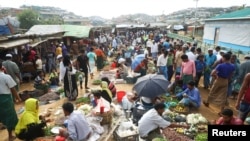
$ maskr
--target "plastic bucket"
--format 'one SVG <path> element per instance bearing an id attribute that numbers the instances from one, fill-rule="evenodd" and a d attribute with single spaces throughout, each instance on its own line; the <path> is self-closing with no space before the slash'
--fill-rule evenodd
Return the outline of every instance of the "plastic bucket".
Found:
<path id="1" fill-rule="evenodd" d="M 119 91 L 116 93 L 117 101 L 120 103 L 122 100 L 123 96 L 127 95 L 126 94 L 126 92 L 124 91 Z"/>

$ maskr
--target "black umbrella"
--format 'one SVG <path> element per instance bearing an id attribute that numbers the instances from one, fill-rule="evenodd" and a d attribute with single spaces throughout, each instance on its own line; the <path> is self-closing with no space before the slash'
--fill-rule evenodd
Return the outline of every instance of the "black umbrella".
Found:
<path id="1" fill-rule="evenodd" d="M 153 98 L 159 95 L 161 95 L 167 92 L 168 84 L 169 86 L 169 81 L 162 75 L 153 74 L 149 74 L 147 75 L 142 77 L 138 79 L 135 85 L 134 84 L 133 90 L 137 92 L 138 96 L 142 96 L 146 97 Z"/>

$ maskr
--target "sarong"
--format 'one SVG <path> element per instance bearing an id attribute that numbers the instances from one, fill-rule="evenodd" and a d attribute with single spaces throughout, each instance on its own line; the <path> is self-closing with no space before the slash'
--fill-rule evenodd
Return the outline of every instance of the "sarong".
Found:
<path id="1" fill-rule="evenodd" d="M 15 110 L 13 101 L 12 96 L 11 94 L 0 94 L 0 122 L 4 124 L 7 128 L 9 130 L 14 130 L 16 125 L 18 121 L 18 118 Z"/>
<path id="2" fill-rule="evenodd" d="M 104 65 L 103 61 L 104 63 L 104 61 L 102 56 L 97 56 L 97 61 L 96 59 L 97 67 L 98 71 L 99 70 L 103 69 Z"/>
<path id="3" fill-rule="evenodd" d="M 227 100 L 227 95 L 228 83 L 228 79 L 220 78 L 220 77 L 216 79 L 215 80 L 211 89 L 209 93 L 208 99 L 207 101 L 208 103 L 212 103 L 219 106 L 226 106 Z"/>
<path id="4" fill-rule="evenodd" d="M 65 96 L 70 100 L 76 100 L 77 96 L 78 96 L 78 92 L 77 83 L 76 76 L 75 74 L 71 74 L 68 70 L 67 68 L 64 79 L 64 88 Z"/>

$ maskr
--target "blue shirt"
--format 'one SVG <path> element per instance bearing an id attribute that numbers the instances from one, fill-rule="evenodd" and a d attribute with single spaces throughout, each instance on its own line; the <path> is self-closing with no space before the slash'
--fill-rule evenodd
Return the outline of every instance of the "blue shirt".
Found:
<path id="1" fill-rule="evenodd" d="M 170 44 L 169 43 L 165 41 L 163 44 L 163 45 L 166 50 L 170 48 Z"/>
<path id="2" fill-rule="evenodd" d="M 82 113 L 78 111 L 73 111 L 69 116 L 68 120 L 68 124 L 67 128 L 68 130 L 69 138 L 75 141 L 79 141 L 85 139 L 86 139 L 87 136 L 91 131 L 90 127 L 87 121 Z"/>
<path id="3" fill-rule="evenodd" d="M 234 71 L 235 70 L 235 66 L 233 64 L 229 63 L 224 63 L 220 64 L 215 68 L 217 72 L 217 76 L 223 78 L 229 78 Z"/>
<path id="4" fill-rule="evenodd" d="M 196 71 L 197 72 L 203 72 L 204 68 L 205 70 L 206 64 L 204 61 L 197 60 L 195 61 Z"/>
<path id="5" fill-rule="evenodd" d="M 184 93 L 186 93 L 189 99 L 197 104 L 198 107 L 200 107 L 201 103 L 201 98 L 199 90 L 195 87 L 194 88 L 190 90 L 189 88 L 186 89 L 182 92 L 181 92 L 176 95 L 177 97 L 181 97 Z"/>
<path id="6" fill-rule="evenodd" d="M 204 57 L 206 65 L 211 68 L 213 64 L 214 64 L 217 59 L 216 55 L 211 54 L 213 55 L 206 54 L 208 55 L 205 55 L 205 59 Z"/>

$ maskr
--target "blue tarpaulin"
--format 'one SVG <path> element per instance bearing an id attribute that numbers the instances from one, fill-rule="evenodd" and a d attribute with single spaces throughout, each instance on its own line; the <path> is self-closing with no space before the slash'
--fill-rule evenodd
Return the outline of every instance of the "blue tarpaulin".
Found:
<path id="1" fill-rule="evenodd" d="M 11 34 L 10 30 L 8 26 L 0 25 L 0 35 L 10 35 Z"/>

